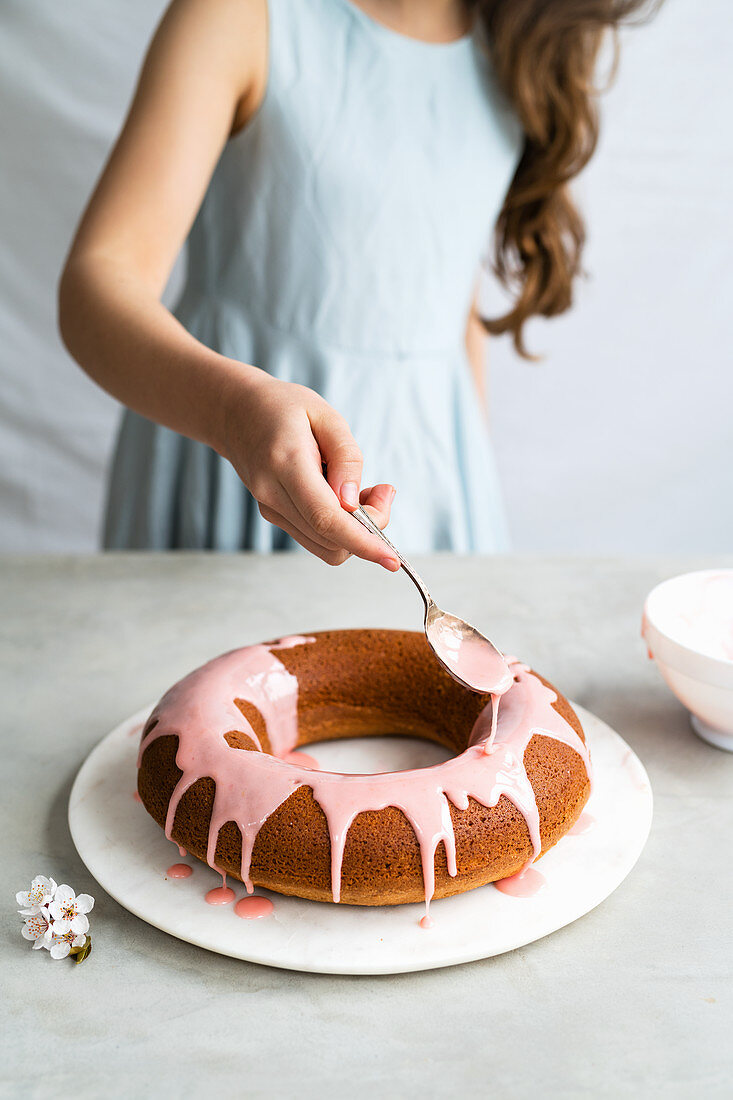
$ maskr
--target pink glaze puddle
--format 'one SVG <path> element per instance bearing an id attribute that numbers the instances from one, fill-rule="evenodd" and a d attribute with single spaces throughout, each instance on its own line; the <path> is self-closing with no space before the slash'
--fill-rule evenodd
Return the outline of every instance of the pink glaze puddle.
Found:
<path id="1" fill-rule="evenodd" d="M 569 831 L 568 835 L 582 835 L 589 831 L 595 823 L 596 819 L 590 814 L 586 812 L 583 812 L 577 821 Z"/>
<path id="2" fill-rule="evenodd" d="M 226 886 L 221 886 L 208 891 L 205 896 L 205 900 L 209 905 L 218 906 L 226 905 L 233 901 L 235 896 L 234 891 L 230 888 Z"/>
<path id="3" fill-rule="evenodd" d="M 190 877 L 193 873 L 192 869 L 189 865 L 182 863 L 176 863 L 167 868 L 166 875 L 168 878 L 177 879 L 184 879 Z"/>
<path id="4" fill-rule="evenodd" d="M 136 802 L 141 803 L 142 801 L 138 791 L 136 789 L 133 793 L 133 798 Z"/>
<path id="5" fill-rule="evenodd" d="M 494 882 L 496 889 L 507 895 L 520 898 L 529 898 L 534 896 L 545 887 L 546 881 L 543 875 L 531 866 L 514 875 Z"/>
<path id="6" fill-rule="evenodd" d="M 320 765 L 316 759 L 307 753 L 298 750 L 294 750 L 287 753 L 282 759 L 287 763 L 296 765 L 313 770 L 320 770 Z"/>
<path id="7" fill-rule="evenodd" d="M 434 925 L 434 920 L 427 914 L 423 916 L 419 922 L 419 926 L 424 930 L 430 930 Z"/>
<path id="8" fill-rule="evenodd" d="M 257 919 L 271 915 L 274 910 L 274 906 L 271 900 L 262 896 L 253 895 L 246 896 L 239 900 L 234 907 L 234 911 L 237 916 L 244 919 Z"/>
<path id="9" fill-rule="evenodd" d="M 182 858 L 187 856 L 187 852 L 185 848 L 184 848 L 179 845 L 178 848 L 179 854 Z"/>
<path id="10" fill-rule="evenodd" d="M 254 887 L 249 875 L 253 846 L 263 822 L 300 786 L 309 786 L 326 817 L 330 837 L 332 898 L 340 902 L 342 860 L 348 830 L 359 813 L 392 806 L 401 810 L 411 824 L 420 848 L 426 907 L 434 894 L 436 849 L 444 844 L 449 875 L 457 875 L 456 845 L 449 805 L 465 811 L 471 798 L 490 809 L 505 795 L 525 817 L 533 851 L 527 866 L 541 853 L 540 814 L 524 763 L 525 750 L 535 733 L 566 744 L 580 755 L 590 778 L 590 758 L 584 742 L 552 705 L 558 696 L 515 658 L 510 658 L 510 690 L 479 713 L 465 751 L 433 767 L 400 772 L 348 774 L 312 770 L 301 762 L 285 762 L 297 743 L 297 680 L 277 659 L 276 650 L 316 641 L 296 635 L 277 642 L 240 649 L 216 658 L 172 687 L 152 712 L 140 749 L 139 761 L 148 745 L 163 735 L 178 736 L 176 763 L 182 774 L 169 802 L 165 831 L 170 840 L 176 811 L 183 794 L 201 777 L 213 777 L 216 786 L 208 839 L 207 862 L 213 867 L 219 831 L 226 821 L 236 822 L 242 837 L 241 878 L 250 894 Z M 263 716 L 273 754 L 231 749 L 224 734 L 241 729 L 258 745 L 260 740 L 233 701 L 238 698 L 252 703 Z M 233 891 L 211 890 L 206 900 L 220 905 L 233 899 Z"/>

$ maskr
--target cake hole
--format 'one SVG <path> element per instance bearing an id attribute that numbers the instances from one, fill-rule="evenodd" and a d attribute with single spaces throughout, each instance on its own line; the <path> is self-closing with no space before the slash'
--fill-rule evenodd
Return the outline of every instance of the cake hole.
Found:
<path id="1" fill-rule="evenodd" d="M 313 742 L 302 748 L 319 763 L 321 770 L 355 774 L 368 774 L 405 771 L 433 766 L 453 757 L 455 753 L 445 747 L 421 738 L 405 736 L 372 736 L 366 737 Z"/>

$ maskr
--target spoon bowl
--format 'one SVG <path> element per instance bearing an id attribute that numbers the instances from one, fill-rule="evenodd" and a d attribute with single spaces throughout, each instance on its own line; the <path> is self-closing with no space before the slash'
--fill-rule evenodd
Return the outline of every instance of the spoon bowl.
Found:
<path id="1" fill-rule="evenodd" d="M 513 677 L 503 655 L 496 645 L 468 622 L 439 608 L 433 601 L 426 610 L 425 631 L 428 642 L 440 663 L 455 680 L 471 691 L 503 695 L 512 685 Z"/>
<path id="2" fill-rule="evenodd" d="M 472 691 L 501 697 L 513 684 L 513 675 L 503 655 L 496 645 L 465 620 L 441 609 L 434 601 L 421 577 L 374 522 L 360 504 L 352 514 L 369 531 L 381 539 L 397 556 L 403 569 L 419 590 L 425 607 L 424 626 L 427 641 L 441 665 L 459 684 Z"/>

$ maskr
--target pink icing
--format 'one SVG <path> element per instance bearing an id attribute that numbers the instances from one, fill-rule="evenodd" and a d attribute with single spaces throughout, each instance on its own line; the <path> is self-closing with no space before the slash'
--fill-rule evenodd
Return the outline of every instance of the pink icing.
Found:
<path id="1" fill-rule="evenodd" d="M 435 766 L 416 770 L 360 775 L 318 771 L 284 759 L 297 743 L 297 680 L 276 657 L 276 650 L 316 640 L 297 636 L 229 652 L 190 674 L 169 690 L 152 713 L 141 743 L 139 761 L 148 745 L 160 736 L 178 736 L 176 763 L 182 774 L 170 800 L 165 830 L 169 839 L 180 798 L 200 777 L 212 777 L 216 784 L 206 860 L 213 868 L 218 834 L 225 821 L 236 822 L 242 837 L 241 877 L 249 894 L 254 890 L 249 872 L 254 842 L 264 821 L 300 786 L 310 787 L 327 820 L 330 837 L 332 897 L 336 903 L 340 898 L 342 860 L 348 829 L 360 812 L 397 806 L 411 823 L 420 848 L 426 908 L 435 890 L 434 859 L 439 844 L 444 844 L 449 874 L 456 875 L 456 845 L 449 805 L 465 811 L 471 798 L 490 808 L 505 794 L 526 820 L 533 851 L 528 866 L 541 853 L 540 820 L 535 796 L 524 766 L 524 751 L 535 733 L 566 743 L 580 755 L 590 776 L 589 753 L 583 741 L 552 705 L 558 696 L 517 660 L 509 657 L 513 684 L 498 706 L 488 704 L 477 718 L 465 751 Z M 225 733 L 243 729 L 259 746 L 259 741 L 233 700 L 239 698 L 253 704 L 264 718 L 273 754 L 232 749 L 225 740 Z"/>
<path id="2" fill-rule="evenodd" d="M 503 656 L 484 639 L 475 635 L 465 635 L 451 615 L 436 619 L 435 626 L 429 629 L 430 640 L 440 658 L 446 665 L 463 683 L 479 693 L 490 693 L 498 697 L 506 693 L 512 685 L 512 675 Z"/>
<path id="3" fill-rule="evenodd" d="M 285 762 L 314 770 L 320 770 L 320 765 L 314 757 L 304 752 L 298 750 L 294 750 L 287 753 L 283 758 Z"/>
<path id="4" fill-rule="evenodd" d="M 420 927 L 424 930 L 430 930 L 434 925 L 434 920 L 426 912 L 426 915 L 422 917 L 420 921 L 418 922 Z"/>
<path id="5" fill-rule="evenodd" d="M 138 791 L 136 789 L 133 793 L 133 798 L 136 802 L 141 803 L 142 801 Z"/>
<path id="6" fill-rule="evenodd" d="M 226 886 L 221 886 L 208 891 L 205 896 L 205 900 L 209 905 L 220 906 L 226 905 L 233 901 L 235 896 L 234 891 L 230 888 Z"/>
<path id="7" fill-rule="evenodd" d="M 256 919 L 268 916 L 274 911 L 274 905 L 270 899 L 256 895 L 246 896 L 239 900 L 234 907 L 234 911 L 237 916 L 244 919 Z"/>
<path id="8" fill-rule="evenodd" d="M 545 885 L 546 881 L 543 875 L 533 867 L 525 867 L 522 871 L 512 876 L 497 881 L 493 884 L 500 892 L 514 897 L 527 898 L 535 896 Z"/>
<path id="9" fill-rule="evenodd" d="M 187 850 L 179 845 L 178 847 L 179 855 L 184 858 L 187 854 Z"/>
<path id="10" fill-rule="evenodd" d="M 181 863 L 176 863 L 167 868 L 166 875 L 168 878 L 179 879 L 189 878 L 193 873 L 192 869 L 189 865 Z"/>

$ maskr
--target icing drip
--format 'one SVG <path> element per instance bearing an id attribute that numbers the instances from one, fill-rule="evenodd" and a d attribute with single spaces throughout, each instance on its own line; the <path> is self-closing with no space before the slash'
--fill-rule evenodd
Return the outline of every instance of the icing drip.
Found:
<path id="1" fill-rule="evenodd" d="M 151 715 L 138 757 L 158 737 L 174 734 L 178 737 L 176 763 L 182 775 L 170 799 L 165 830 L 169 839 L 181 796 L 201 777 L 212 777 L 216 784 L 206 859 L 213 868 L 219 830 L 228 821 L 236 822 L 242 837 L 241 877 L 249 894 L 254 890 L 249 874 L 253 847 L 262 824 L 297 788 L 308 785 L 325 815 L 330 835 L 332 898 L 340 901 L 342 862 L 348 829 L 359 813 L 393 807 L 400 809 L 412 826 L 419 845 L 427 908 L 435 890 L 434 858 L 439 844 L 444 844 L 449 875 L 456 876 L 456 844 L 449 805 L 466 810 L 471 799 L 491 808 L 506 794 L 527 822 L 533 853 L 526 867 L 541 853 L 539 810 L 524 764 L 524 752 L 535 733 L 568 745 L 581 756 L 590 777 L 590 758 L 584 742 L 552 706 L 558 696 L 515 658 L 509 658 L 513 681 L 499 708 L 495 702 L 485 707 L 474 724 L 466 751 L 431 768 L 363 775 L 316 771 L 301 763 L 283 761 L 297 742 L 297 681 L 276 658 L 277 649 L 315 640 L 296 636 L 275 643 L 250 647 L 222 655 L 186 677 L 166 694 Z M 251 703 L 262 713 L 274 755 L 230 748 L 224 734 L 242 729 L 255 741 L 254 732 L 232 700 L 239 698 Z"/>
<path id="2" fill-rule="evenodd" d="M 237 916 L 243 919 L 256 919 L 268 916 L 273 912 L 274 906 L 271 900 L 265 897 L 252 895 L 253 896 L 246 896 L 239 900 L 234 907 L 234 911 Z"/>
<path id="3" fill-rule="evenodd" d="M 221 886 L 208 891 L 205 896 L 205 900 L 209 905 L 220 906 L 226 905 L 233 901 L 235 896 L 234 891 L 230 888 L 225 886 Z"/>
<path id="4" fill-rule="evenodd" d="M 179 879 L 189 878 L 193 873 L 192 869 L 189 865 L 181 863 L 176 863 L 167 868 L 166 875 L 168 878 Z"/>
<path id="5" fill-rule="evenodd" d="M 546 881 L 543 875 L 533 867 L 527 867 L 520 872 L 507 878 L 497 881 L 493 885 L 501 892 L 512 897 L 529 898 L 534 896 L 545 887 Z"/>

